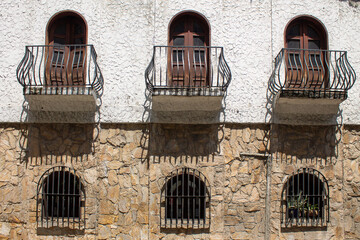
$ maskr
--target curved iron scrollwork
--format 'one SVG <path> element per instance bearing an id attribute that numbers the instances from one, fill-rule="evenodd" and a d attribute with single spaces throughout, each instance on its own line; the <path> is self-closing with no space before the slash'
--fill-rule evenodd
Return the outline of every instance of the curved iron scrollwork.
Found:
<path id="1" fill-rule="evenodd" d="M 283 48 L 276 57 L 274 63 L 274 68 L 269 81 L 269 89 L 274 94 L 280 93 L 281 96 L 300 97 L 341 99 L 345 100 L 347 97 L 347 91 L 354 85 L 356 78 L 356 74 L 349 62 L 346 51 L 322 50 L 300 49 Z"/>
<path id="2" fill-rule="evenodd" d="M 193 93 L 193 95 L 218 96 L 224 96 L 232 77 L 230 69 L 224 57 L 223 47 L 188 46 L 154 46 L 152 59 L 145 71 L 145 80 L 147 88 L 153 95 L 185 95 L 184 91 L 188 94 Z"/>
<path id="3" fill-rule="evenodd" d="M 24 88 L 24 94 L 54 94 L 55 89 L 55 94 L 68 93 L 79 95 L 87 93 L 82 88 L 86 88 L 93 89 L 97 97 L 101 97 L 103 90 L 104 80 L 100 69 L 97 62 L 97 55 L 93 45 L 80 44 L 78 45 L 34 45 L 25 47 L 25 54 L 17 69 L 17 77 L 18 81 Z M 49 88 L 48 91 L 43 87 Z M 51 89 L 52 92 L 47 92 Z"/>

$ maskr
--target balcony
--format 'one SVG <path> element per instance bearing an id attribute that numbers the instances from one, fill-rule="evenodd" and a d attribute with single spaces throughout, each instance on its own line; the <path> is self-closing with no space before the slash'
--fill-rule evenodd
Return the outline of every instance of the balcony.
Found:
<path id="1" fill-rule="evenodd" d="M 347 92 L 353 85 L 356 79 L 356 75 L 348 60 L 346 51 L 321 50 L 299 49 L 282 49 L 275 59 L 275 67 L 273 72 L 269 81 L 269 89 L 275 95 L 274 108 L 274 119 L 275 123 L 291 124 L 332 124 L 336 123 L 336 116 L 338 113 L 340 103 L 348 98 Z"/>
<path id="2" fill-rule="evenodd" d="M 36 46 L 26 46 L 25 51 L 25 55 L 22 60 L 17 69 L 17 78 L 19 82 L 23 87 L 23 91 L 26 101 L 28 101 L 30 110 L 33 112 L 96 112 L 96 102 L 102 94 L 103 88 L 103 77 L 97 62 L 97 55 L 93 45 L 38 45 Z"/>
<path id="3" fill-rule="evenodd" d="M 230 69 L 225 60 L 222 47 L 174 46 L 154 46 L 152 59 L 145 72 L 146 86 L 152 96 L 152 122 L 159 122 L 184 123 L 205 123 L 218 122 L 220 112 L 222 109 L 222 101 L 224 97 L 231 80 L 231 74 Z"/>

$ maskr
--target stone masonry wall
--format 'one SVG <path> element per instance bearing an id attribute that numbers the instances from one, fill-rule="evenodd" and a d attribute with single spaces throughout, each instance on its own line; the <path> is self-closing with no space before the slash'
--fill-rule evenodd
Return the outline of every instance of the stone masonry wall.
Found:
<path id="1" fill-rule="evenodd" d="M 271 239 L 356 239 L 360 237 L 359 226 L 360 222 L 359 199 L 360 193 L 359 152 L 360 126 L 328 127 L 323 126 L 249 125 L 240 124 L 214 125 L 128 124 L 104 124 L 100 126 L 75 124 L 32 124 L 28 125 L 10 124 L 2 124 L 0 130 L 0 239 L 189 239 L 263 239 L 267 237 Z M 60 231 L 53 229 L 45 233 L 38 230 L 36 226 L 36 191 L 38 182 L 43 173 L 54 166 L 68 166 L 74 168 L 84 185 L 86 194 L 85 215 L 86 228 L 79 235 L 67 230 Z M 169 230 L 160 227 L 161 193 L 167 176 L 173 171 L 185 167 L 198 169 L 208 179 L 211 198 L 209 209 L 210 214 L 210 224 L 208 229 L 189 229 Z M 328 180 L 330 192 L 330 221 L 326 229 L 308 229 L 299 227 L 294 229 L 284 229 L 280 222 L 280 198 L 283 185 L 292 173 L 301 167 L 311 167 L 321 172 Z M 265 153 L 270 153 L 270 158 L 266 157 Z"/>

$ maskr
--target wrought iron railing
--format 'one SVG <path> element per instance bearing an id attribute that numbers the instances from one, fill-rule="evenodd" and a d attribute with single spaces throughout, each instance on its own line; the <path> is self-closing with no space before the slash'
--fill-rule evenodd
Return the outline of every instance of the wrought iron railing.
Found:
<path id="1" fill-rule="evenodd" d="M 155 95 L 160 94 L 168 94 L 179 95 L 191 92 L 198 94 L 211 95 L 224 95 L 231 80 L 231 71 L 224 57 L 223 48 L 221 47 L 183 46 L 154 46 L 152 59 L 145 72 L 145 78 L 147 87 L 150 92 Z"/>
<path id="2" fill-rule="evenodd" d="M 36 213 L 37 227 L 43 228 L 60 227 L 65 227 L 75 229 L 85 229 L 85 192 L 84 187 L 80 179 L 77 175 L 75 170 L 71 168 L 63 166 L 56 166 L 46 171 L 41 177 L 37 186 L 37 194 L 36 198 L 37 202 L 36 209 Z"/>
<path id="3" fill-rule="evenodd" d="M 316 170 L 311 168 L 301 168 L 290 177 L 283 187 L 281 199 L 281 223 L 283 227 L 325 227 L 330 219 L 330 212 L 329 188 L 328 183 L 323 174 Z"/>
<path id="4" fill-rule="evenodd" d="M 321 50 L 299 49 L 291 49 L 283 48 L 275 59 L 275 66 L 269 81 L 269 87 L 271 92 L 275 94 L 279 93 L 283 96 L 310 97 L 317 98 L 327 98 L 346 99 L 348 90 L 352 87 L 356 79 L 356 75 L 354 70 L 348 60 L 346 51 Z"/>
<path id="5" fill-rule="evenodd" d="M 19 82 L 24 88 L 24 94 L 41 94 L 41 92 L 46 93 L 41 87 L 47 87 L 50 89 L 79 89 L 83 87 L 86 87 L 94 90 L 97 95 L 102 95 L 103 83 L 104 83 L 102 74 L 97 62 L 97 54 L 93 46 L 94 45 L 34 45 L 34 46 L 25 46 L 25 54 L 17 69 L 17 78 Z M 81 92 L 75 90 L 71 92 L 74 94 Z"/>
<path id="6" fill-rule="evenodd" d="M 181 168 L 173 171 L 166 179 L 161 196 L 161 207 L 160 211 L 161 227 L 164 228 L 210 228 L 210 218 L 211 214 L 210 209 L 210 202 L 211 194 L 208 180 L 202 173 L 195 169 L 187 168 Z"/>

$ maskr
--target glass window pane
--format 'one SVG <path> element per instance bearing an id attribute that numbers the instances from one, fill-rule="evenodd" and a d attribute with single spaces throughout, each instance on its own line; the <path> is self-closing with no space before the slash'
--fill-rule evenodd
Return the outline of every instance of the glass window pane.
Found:
<path id="1" fill-rule="evenodd" d="M 183 62 L 183 57 L 184 51 L 182 50 L 173 50 L 173 62 Z"/>
<path id="2" fill-rule="evenodd" d="M 313 49 L 317 50 L 320 49 L 320 41 L 316 40 L 309 40 L 308 43 L 308 47 L 309 49 Z"/>
<path id="3" fill-rule="evenodd" d="M 205 51 L 203 50 L 195 50 L 194 53 L 195 57 L 195 61 L 198 62 L 204 63 L 205 59 Z"/>
<path id="4" fill-rule="evenodd" d="M 81 36 L 80 38 L 75 38 L 74 40 L 74 44 L 84 44 L 84 40 Z"/>
<path id="5" fill-rule="evenodd" d="M 83 52 L 82 51 L 78 51 L 74 53 L 74 63 L 76 64 L 80 63 L 78 64 L 82 63 L 83 56 Z"/>
<path id="6" fill-rule="evenodd" d="M 176 46 L 184 46 L 184 37 L 182 36 L 178 36 L 174 37 L 173 41 L 173 45 Z"/>
<path id="7" fill-rule="evenodd" d="M 205 42 L 204 37 L 198 36 L 194 36 L 193 39 L 193 45 L 196 46 L 205 46 Z"/>
<path id="8" fill-rule="evenodd" d="M 307 26 L 307 35 L 311 38 L 315 39 L 319 39 L 319 36 L 316 30 L 309 26 Z"/>
<path id="9" fill-rule="evenodd" d="M 52 63 L 54 64 L 61 65 L 63 63 L 64 53 L 65 52 L 60 51 L 56 51 L 56 49 L 53 53 L 52 59 Z"/>
<path id="10" fill-rule="evenodd" d="M 290 53 L 288 57 L 288 61 L 289 67 L 300 67 L 301 65 L 301 58 L 299 53 Z"/>
<path id="11" fill-rule="evenodd" d="M 319 54 L 309 54 L 310 66 L 318 68 L 318 67 L 322 67 L 323 65 L 322 61 L 321 60 L 321 55 Z"/>
<path id="12" fill-rule="evenodd" d="M 64 38 L 54 37 L 54 45 L 65 45 L 65 43 L 66 43 Z"/>
<path id="13" fill-rule="evenodd" d="M 286 47 L 291 48 L 300 49 L 300 40 L 290 40 L 287 42 L 288 46 Z"/>
<path id="14" fill-rule="evenodd" d="M 287 36 L 290 37 L 300 36 L 300 25 L 298 24 L 296 25 L 295 25 L 288 30 Z"/>

